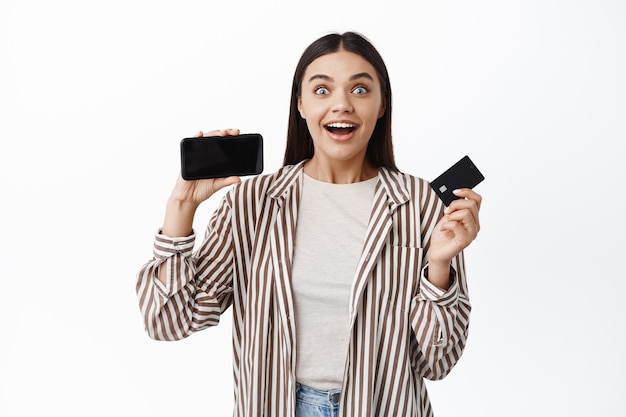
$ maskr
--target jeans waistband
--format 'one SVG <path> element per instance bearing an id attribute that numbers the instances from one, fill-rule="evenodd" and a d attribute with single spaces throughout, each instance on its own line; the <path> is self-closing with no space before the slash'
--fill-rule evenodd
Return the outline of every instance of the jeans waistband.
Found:
<path id="1" fill-rule="evenodd" d="M 337 406 L 339 403 L 341 395 L 341 390 L 337 389 L 326 391 L 321 391 L 305 385 L 298 383 L 296 385 L 296 397 L 303 401 L 322 406 Z"/>

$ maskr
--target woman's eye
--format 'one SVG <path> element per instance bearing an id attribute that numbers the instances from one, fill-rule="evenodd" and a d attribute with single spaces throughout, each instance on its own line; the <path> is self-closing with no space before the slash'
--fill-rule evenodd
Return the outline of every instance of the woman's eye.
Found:
<path id="1" fill-rule="evenodd" d="M 318 95 L 325 95 L 329 94 L 329 90 L 325 87 L 317 87 L 316 89 L 315 87 L 314 93 Z"/>
<path id="2" fill-rule="evenodd" d="M 368 91 L 368 89 L 366 87 L 362 86 L 357 86 L 353 91 L 355 94 L 360 95 L 366 94 Z"/>

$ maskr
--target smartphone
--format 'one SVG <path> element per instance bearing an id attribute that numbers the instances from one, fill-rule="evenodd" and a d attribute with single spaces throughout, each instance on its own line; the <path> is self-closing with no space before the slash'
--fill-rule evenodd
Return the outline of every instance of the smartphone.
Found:
<path id="1" fill-rule="evenodd" d="M 447 207 L 453 200 L 460 198 L 452 193 L 452 191 L 461 188 L 473 188 L 485 179 L 483 175 L 469 157 L 466 155 L 456 163 L 430 183 L 431 186 Z"/>
<path id="2" fill-rule="evenodd" d="M 263 139 L 261 134 L 254 133 L 231 136 L 218 136 L 185 138 L 180 141 L 181 165 L 181 174 L 184 180 L 192 180 L 214 178 L 221 178 L 231 176 L 244 176 L 260 174 L 263 170 Z"/>

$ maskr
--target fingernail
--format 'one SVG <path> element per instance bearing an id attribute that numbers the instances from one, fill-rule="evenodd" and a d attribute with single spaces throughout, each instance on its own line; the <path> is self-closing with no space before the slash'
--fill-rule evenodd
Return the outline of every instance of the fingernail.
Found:
<path id="1" fill-rule="evenodd" d="M 455 195 L 458 195 L 461 191 L 460 189 L 456 189 L 452 191 Z"/>

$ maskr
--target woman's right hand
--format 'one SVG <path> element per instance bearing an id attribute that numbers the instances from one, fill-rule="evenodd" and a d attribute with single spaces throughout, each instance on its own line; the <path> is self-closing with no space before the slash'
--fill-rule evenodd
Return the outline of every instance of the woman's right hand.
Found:
<path id="1" fill-rule="evenodd" d="M 189 236 L 192 230 L 194 216 L 199 205 L 219 190 L 229 185 L 235 184 L 241 181 L 238 176 L 234 176 L 223 178 L 196 180 L 184 180 L 180 174 L 168 201 L 166 209 L 164 222 L 161 229 L 161 233 L 170 237 L 182 237 Z M 207 132 L 199 132 L 195 137 L 239 135 L 239 129 L 227 129 Z M 160 275 L 161 280 L 166 278 Z"/>
<path id="2" fill-rule="evenodd" d="M 179 175 L 175 186 L 170 198 L 179 202 L 189 204 L 196 207 L 216 192 L 227 186 L 235 184 L 241 181 L 238 176 L 232 176 L 224 178 L 207 179 L 199 180 L 184 180 L 180 174 Z M 194 137 L 223 136 L 235 136 L 240 134 L 239 129 L 226 129 L 224 130 L 217 130 L 206 132 L 200 132 Z"/>

